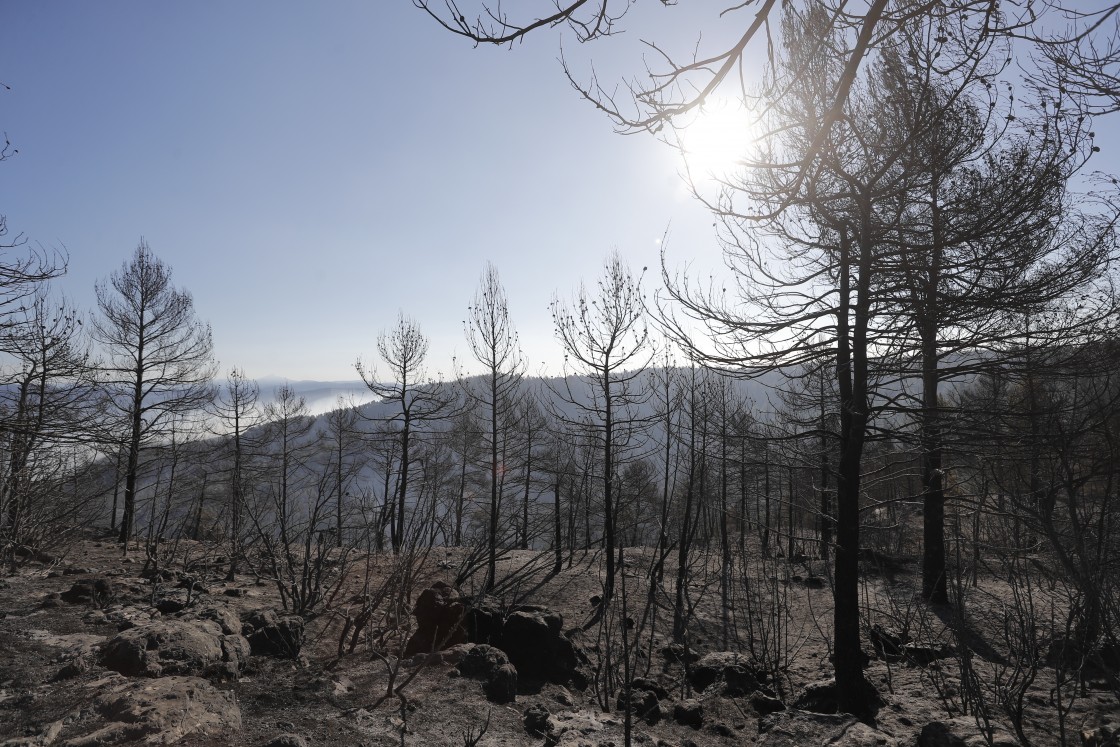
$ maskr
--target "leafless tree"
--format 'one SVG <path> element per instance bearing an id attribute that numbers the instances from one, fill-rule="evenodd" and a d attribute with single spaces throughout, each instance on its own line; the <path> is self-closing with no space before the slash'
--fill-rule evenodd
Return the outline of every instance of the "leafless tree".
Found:
<path id="1" fill-rule="evenodd" d="M 565 373 L 576 373 L 578 378 L 565 377 L 563 389 L 553 389 L 554 396 L 571 407 L 578 415 L 566 414 L 558 407 L 553 408 L 553 418 L 563 424 L 588 426 L 592 432 L 601 467 L 600 480 L 603 504 L 604 548 L 606 568 L 602 610 L 612 598 L 615 578 L 616 520 L 615 489 L 618 468 L 626 453 L 633 450 L 632 436 L 646 425 L 634 408 L 648 399 L 649 393 L 641 384 L 641 376 L 653 356 L 640 288 L 640 277 L 635 279 L 616 251 L 608 257 L 594 294 L 582 287 L 571 305 L 554 296 L 552 310 L 555 333 L 565 353 Z M 573 387 L 586 388 L 586 392 L 577 392 Z"/>
<path id="2" fill-rule="evenodd" d="M 781 27 L 789 15 L 820 14 L 828 27 L 853 41 L 839 50 L 841 71 L 821 93 L 821 127 L 806 148 L 794 179 L 807 178 L 817 152 L 828 140 L 862 68 L 875 59 L 876 52 L 918 22 L 929 25 L 947 42 L 971 43 L 976 40 L 1014 42 L 1011 51 L 1035 79 L 1047 79 L 1053 91 L 1059 88 L 1092 100 L 1094 111 L 1114 111 L 1120 101 L 1120 47 L 1116 20 L 1120 4 L 1109 2 L 1090 8 L 1065 0 L 967 0 L 963 2 L 899 3 L 882 0 L 865 0 L 855 4 L 830 0 L 802 0 L 780 3 L 775 0 L 751 0 L 729 4 L 709 22 L 720 29 L 683 42 L 679 51 L 670 40 L 645 40 L 656 62 L 645 64 L 643 74 L 625 82 L 626 95 L 619 98 L 617 83 L 600 81 L 593 71 L 586 81 L 563 60 L 565 74 L 581 95 L 612 120 L 619 131 L 664 134 L 668 129 L 688 127 L 711 99 L 726 96 L 759 108 L 783 97 L 792 83 L 769 75 L 780 55 Z M 574 0 L 518 4 L 512 14 L 505 4 L 484 0 L 468 3 L 457 0 L 413 0 L 415 6 L 428 14 L 445 29 L 476 44 L 511 45 L 538 31 L 566 27 L 580 43 L 612 36 L 624 29 L 624 17 L 635 3 L 625 0 Z M 665 13 L 682 13 L 675 3 L 663 2 Z M 750 88 L 752 81 L 767 81 L 760 90 Z M 1051 64 L 1041 67 L 1034 61 L 1046 59 Z"/>
<path id="3" fill-rule="evenodd" d="M 405 533 L 405 511 L 409 485 L 409 468 L 416 458 L 414 451 L 417 429 L 431 422 L 445 418 L 452 414 L 456 400 L 452 393 L 427 377 L 424 364 L 430 344 L 414 320 L 401 313 L 394 328 L 379 335 L 377 343 L 378 352 L 393 379 L 387 382 L 379 381 L 375 367 L 357 360 L 356 368 L 363 381 L 373 394 L 386 403 L 391 403 L 396 410 L 387 419 L 387 424 L 394 430 L 399 449 L 397 457 L 399 468 L 396 490 L 396 502 L 390 532 L 394 552 L 399 552 Z"/>
<path id="4" fill-rule="evenodd" d="M 88 342 L 82 331 L 82 320 L 67 300 L 54 301 L 44 290 L 37 294 L 21 312 L 14 313 L 0 343 L 0 351 L 9 359 L 3 369 L 5 386 L 0 389 L 0 411 L 3 415 L 0 442 L 5 458 L 0 487 L 0 534 L 5 552 L 13 562 L 15 549 L 30 551 L 35 543 L 64 536 L 66 528 L 47 519 L 68 517 L 71 512 L 61 505 L 49 505 L 57 498 L 37 484 L 53 473 L 62 450 L 95 441 L 91 423 L 96 420 L 96 382 Z"/>
<path id="5" fill-rule="evenodd" d="M 262 416 L 259 406 L 259 386 L 256 381 L 247 378 L 243 370 L 233 367 L 215 400 L 215 411 L 224 436 L 228 441 L 232 461 L 229 474 L 229 566 L 227 580 L 233 580 L 239 571 L 239 561 L 243 552 L 242 541 L 248 459 L 246 435 L 249 430 L 260 424 Z"/>
<path id="6" fill-rule="evenodd" d="M 515 420 L 520 411 L 519 403 L 525 363 L 510 315 L 506 295 L 495 267 L 489 263 L 482 275 L 472 303 L 468 309 L 469 314 L 464 329 L 472 356 L 482 365 L 483 373 L 480 379 L 474 380 L 459 375 L 460 385 L 468 399 L 483 410 L 488 422 L 487 444 L 489 448 L 490 496 L 488 535 L 487 576 L 483 586 L 488 590 L 496 583 L 495 570 L 500 501 L 499 471 L 503 468 L 499 456 L 499 424 Z"/>
<path id="7" fill-rule="evenodd" d="M 358 426 L 360 415 L 356 407 L 347 403 L 341 396 L 337 402 L 337 407 L 324 416 L 326 423 L 324 428 L 320 430 L 320 440 L 331 443 L 331 453 L 328 461 L 334 477 L 332 488 L 335 499 L 335 539 L 337 548 L 344 547 L 344 510 L 349 488 L 364 464 L 359 452 L 362 445 Z"/>
<path id="8" fill-rule="evenodd" d="M 107 356 L 102 369 L 112 408 L 128 417 L 128 449 L 123 510 L 119 534 L 120 541 L 125 544 L 133 533 L 138 474 L 142 449 L 160 438 L 170 419 L 186 413 L 201 413 L 203 407 L 212 400 L 214 392 L 211 383 L 214 373 L 211 327 L 197 319 L 191 294 L 172 285 L 172 271 L 141 241 L 130 260 L 95 288 L 99 315 L 92 320 L 92 336 Z"/>

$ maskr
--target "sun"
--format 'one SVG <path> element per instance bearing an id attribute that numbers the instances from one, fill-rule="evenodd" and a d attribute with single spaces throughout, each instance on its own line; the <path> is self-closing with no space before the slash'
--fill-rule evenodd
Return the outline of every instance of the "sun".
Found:
<path id="1" fill-rule="evenodd" d="M 755 143 L 758 128 L 757 119 L 753 112 L 740 101 L 726 98 L 708 99 L 693 117 L 679 123 L 676 129 L 677 144 L 681 151 L 689 174 L 694 178 L 723 178 L 733 171 L 749 153 Z"/>

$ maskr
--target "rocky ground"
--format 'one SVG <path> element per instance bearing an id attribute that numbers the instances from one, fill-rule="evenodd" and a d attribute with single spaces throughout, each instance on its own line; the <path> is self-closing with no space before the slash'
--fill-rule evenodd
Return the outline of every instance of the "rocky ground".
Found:
<path id="1" fill-rule="evenodd" d="M 552 745 L 623 746 L 623 716 L 629 702 L 635 744 L 681 747 L 754 744 L 775 747 L 810 745 L 926 747 L 1021 744 L 1000 712 L 992 711 L 987 735 L 972 715 L 956 715 L 960 677 L 944 625 L 934 616 L 922 617 L 923 640 L 904 642 L 886 627 L 875 628 L 868 677 L 882 695 L 883 704 L 870 724 L 832 713 L 828 658 L 830 591 L 810 569 L 786 563 L 785 571 L 765 578 L 784 599 L 777 625 L 766 629 L 783 643 L 778 677 L 749 656 L 722 650 L 719 595 L 700 585 L 688 649 L 668 646 L 665 613 L 631 659 L 635 668 L 630 700 L 603 691 L 606 648 L 619 668 L 618 644 L 612 648 L 592 620 L 599 583 L 599 556 L 581 556 L 560 574 L 524 573 L 503 599 L 474 599 L 464 590 L 441 585 L 415 599 L 421 620 L 403 625 L 411 639 L 362 637 L 352 653 L 337 654 L 344 616 L 327 613 L 307 620 L 283 613 L 275 587 L 245 576 L 227 584 L 220 565 L 198 548 L 187 567 L 181 561 L 144 578 L 142 556 L 122 557 L 119 546 L 89 537 L 62 558 L 30 562 L 0 581 L 0 745 L 107 745 L 133 743 L 197 745 Z M 1106 745 L 1120 721 L 1116 691 L 1090 688 L 1071 705 L 1068 744 Z M 1034 745 L 1058 745 L 1053 687 L 1044 669 L 1026 695 L 1026 735 Z M 867 582 L 868 610 L 894 610 L 884 621 L 915 613 L 899 610 L 898 598 L 906 598 L 907 568 Z M 637 610 L 645 596 L 649 554 L 634 551 L 624 576 Z M 451 580 L 461 559 L 456 552 L 440 551 L 416 589 Z M 509 575 L 537 557 L 529 551 L 506 557 L 501 570 Z M 392 680 L 401 696 L 383 698 Z M 446 620 L 462 618 L 465 627 L 450 629 Z M 430 655 L 433 639 L 445 651 Z"/>

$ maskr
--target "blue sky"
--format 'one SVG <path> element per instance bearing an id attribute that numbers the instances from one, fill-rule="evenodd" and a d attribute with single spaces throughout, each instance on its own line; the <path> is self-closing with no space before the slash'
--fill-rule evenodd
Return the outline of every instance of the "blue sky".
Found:
<path id="1" fill-rule="evenodd" d="M 406 0 L 313 3 L 284 1 L 159 3 L 7 2 L 0 11 L 0 83 L 0 126 L 20 153 L 0 166 L 0 208 L 12 231 L 48 248 L 66 247 L 70 271 L 57 287 L 84 309 L 94 307 L 93 285 L 127 260 L 142 235 L 194 295 L 199 316 L 211 322 L 222 369 L 240 365 L 253 377 L 352 379 L 356 357 L 372 358 L 377 334 L 403 310 L 418 321 L 431 340 L 430 373 L 451 374 L 451 355 L 467 355 L 461 324 L 485 262 L 498 265 L 532 373 L 543 364 L 556 373 L 560 357 L 547 307 L 555 291 L 568 298 L 582 280 L 593 282 L 607 253 L 617 248 L 635 269 L 658 266 L 659 238 L 671 226 L 669 260 L 719 266 L 710 217 L 683 187 L 675 152 L 648 136 L 623 136 L 569 87 L 557 60 L 561 48 L 579 71 L 592 60 L 605 82 L 642 73 L 641 38 L 654 38 L 679 53 L 690 52 L 700 30 L 732 30 L 714 19 L 727 3 L 697 2 L 686 8 L 639 3 L 625 22 L 627 34 L 583 47 L 555 32 L 545 32 L 512 49 L 476 48 L 444 31 Z M 1104 169 L 1114 135 L 1098 126 Z"/>
<path id="2" fill-rule="evenodd" d="M 252 377 L 353 378 L 355 357 L 374 355 L 376 333 L 394 322 L 399 309 L 415 317 L 432 340 L 431 373 L 450 373 L 452 354 L 466 354 L 461 322 L 486 260 L 495 262 L 509 293 L 511 309 L 533 369 L 560 360 L 547 307 L 554 291 L 568 296 L 582 279 L 592 282 L 608 252 L 617 248 L 636 267 L 657 265 L 658 239 L 672 223 L 672 243 L 684 257 L 712 245 L 709 216 L 683 190 L 674 153 L 650 137 L 624 137 L 572 91 L 559 68 L 560 35 L 547 33 L 516 49 L 476 49 L 443 31 L 405 0 L 379 2 L 5 3 L 0 24 L 0 81 L 12 88 L 0 94 L 0 126 L 20 153 L 0 166 L 0 207 L 11 229 L 46 247 L 66 247 L 70 271 L 57 287 L 84 309 L 94 307 L 93 285 L 127 260 L 141 237 L 174 269 L 177 284 L 192 291 L 199 315 L 211 322 L 221 366 L 241 365 Z M 606 66 L 628 52 L 618 44 L 565 50 L 570 57 Z"/>

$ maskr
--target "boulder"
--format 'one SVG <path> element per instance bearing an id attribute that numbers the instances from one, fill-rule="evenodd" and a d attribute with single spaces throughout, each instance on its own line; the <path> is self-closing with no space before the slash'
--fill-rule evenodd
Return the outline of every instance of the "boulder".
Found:
<path id="1" fill-rule="evenodd" d="M 483 691 L 489 701 L 499 704 L 510 703 L 516 701 L 518 676 L 516 668 L 511 664 L 507 662 L 494 671 L 483 683 Z"/>
<path id="2" fill-rule="evenodd" d="M 993 722 L 990 742 L 972 717 L 964 716 L 927 724 L 920 731 L 916 747 L 989 747 L 1018 747 L 1019 743 L 1010 730 L 998 723 Z"/>
<path id="3" fill-rule="evenodd" d="M 836 714 L 839 709 L 839 695 L 834 678 L 811 683 L 805 687 L 795 700 L 792 706 L 793 709 L 822 714 Z"/>
<path id="4" fill-rule="evenodd" d="M 540 704 L 534 704 L 523 712 L 523 725 L 526 731 L 530 736 L 539 737 L 545 736 L 550 730 L 550 723 L 549 721 L 551 714 L 546 707 Z"/>
<path id="5" fill-rule="evenodd" d="M 526 605 L 507 610 L 495 599 L 486 596 L 470 606 L 465 615 L 466 637 L 471 643 L 489 645 L 499 648 L 506 653 L 521 678 L 564 685 L 572 683 L 579 687 L 586 687 L 586 679 L 580 670 L 586 661 L 570 638 L 563 631 L 563 618 L 561 614 L 538 605 Z"/>
<path id="6" fill-rule="evenodd" d="M 212 621 L 161 620 L 130 628 L 114 636 L 105 646 L 102 653 L 102 664 L 108 668 L 125 675 L 157 677 L 168 675 L 186 675 L 208 677 L 236 678 L 244 668 L 249 652 L 248 642 L 239 635 L 225 635 L 219 625 Z"/>
<path id="7" fill-rule="evenodd" d="M 60 594 L 61 600 L 71 604 L 87 604 L 99 607 L 104 607 L 110 604 L 116 599 L 118 592 L 116 585 L 110 580 L 102 578 L 84 579 L 75 582 L 70 589 Z"/>
<path id="8" fill-rule="evenodd" d="M 917 747 L 965 747 L 965 740 L 952 732 L 946 724 L 941 722 L 932 722 L 924 726 L 919 734 L 917 741 Z"/>
<path id="9" fill-rule="evenodd" d="M 633 716 L 644 721 L 651 726 L 656 724 L 661 718 L 660 704 L 656 694 L 648 690 L 632 689 L 620 692 L 617 698 L 617 708 L 621 711 L 629 710 Z"/>
<path id="10" fill-rule="evenodd" d="M 659 700 L 665 700 L 669 698 L 669 691 L 655 680 L 648 677 L 635 677 L 631 683 L 631 689 L 646 690 L 654 693 Z"/>
<path id="11" fill-rule="evenodd" d="M 227 605 L 216 603 L 194 608 L 177 616 L 183 619 L 193 619 L 210 620 L 218 623 L 225 635 L 240 635 L 242 630 L 242 624 L 236 612 Z"/>
<path id="12" fill-rule="evenodd" d="M 666 661 L 666 665 L 674 664 L 687 665 L 692 665 L 700 660 L 701 655 L 683 644 L 673 643 L 662 648 L 660 652 Z"/>
<path id="13" fill-rule="evenodd" d="M 463 655 L 458 665 L 458 671 L 464 676 L 483 680 L 483 689 L 488 700 L 499 704 L 513 702 L 516 697 L 518 672 L 501 649 L 485 644 L 472 645 Z"/>
<path id="14" fill-rule="evenodd" d="M 750 699 L 750 704 L 757 714 L 763 716 L 780 711 L 785 710 L 786 706 L 779 698 L 767 692 L 760 690 L 752 695 Z"/>
<path id="15" fill-rule="evenodd" d="M 673 718 L 678 723 L 699 730 L 703 724 L 703 706 L 698 700 L 688 699 L 675 704 L 673 711 Z"/>
<path id="16" fill-rule="evenodd" d="M 569 640 L 562 633 L 563 619 L 560 614 L 541 607 L 522 607 L 510 613 L 505 620 L 499 645 L 507 654 L 521 676 L 530 679 L 562 683 L 568 681 L 577 664 L 574 650 Z"/>
<path id="17" fill-rule="evenodd" d="M 832 747 L 899 747 L 898 740 L 845 714 L 827 714 L 790 710 L 768 715 L 760 719 L 759 726 L 760 738 L 757 744 L 761 747 L 804 747 L 808 745 L 828 745 Z"/>
<path id="18" fill-rule="evenodd" d="M 188 602 L 185 594 L 165 594 L 155 601 L 154 607 L 163 615 L 173 615 L 181 612 L 188 607 Z"/>
<path id="19" fill-rule="evenodd" d="M 467 640 L 472 643 L 485 644 L 497 646 L 501 642 L 506 612 L 500 601 L 492 597 L 485 596 L 474 601 L 469 607 L 465 615 L 465 625 L 467 633 Z"/>
<path id="20" fill-rule="evenodd" d="M 419 595 L 413 609 L 416 620 L 417 628 L 407 642 L 403 655 L 407 658 L 419 653 L 428 653 L 466 642 L 467 637 L 463 622 L 466 610 L 458 592 L 451 585 L 438 581 Z"/>
<path id="21" fill-rule="evenodd" d="M 1113 731 L 1106 725 L 1102 725 L 1094 729 L 1083 729 L 1080 734 L 1082 747 L 1120 747 L 1120 731 Z"/>
<path id="22" fill-rule="evenodd" d="M 59 670 L 51 679 L 52 682 L 59 682 L 75 678 L 89 671 L 90 667 L 89 659 L 85 656 L 80 655 L 72 659 Z"/>
<path id="23" fill-rule="evenodd" d="M 241 714 L 233 693 L 221 691 L 202 678 L 171 676 L 151 680 L 127 681 L 112 687 L 94 700 L 94 709 L 108 724 L 90 733 L 68 740 L 66 744 L 75 747 L 87 745 L 103 745 L 142 740 L 147 743 L 172 744 L 189 735 L 195 735 L 231 744 L 231 735 L 241 730 Z"/>
<path id="24" fill-rule="evenodd" d="M 262 655 L 293 659 L 297 659 L 301 650 L 304 637 L 304 620 L 298 615 L 278 612 L 274 610 L 257 610 L 247 613 L 241 620 L 241 633 L 248 641 L 252 655 Z"/>
<path id="25" fill-rule="evenodd" d="M 704 656 L 694 664 L 689 673 L 689 681 L 696 690 L 702 691 L 718 681 L 722 681 L 727 695 L 744 695 L 758 690 L 766 676 L 746 657 L 734 652 L 716 652 Z"/>

